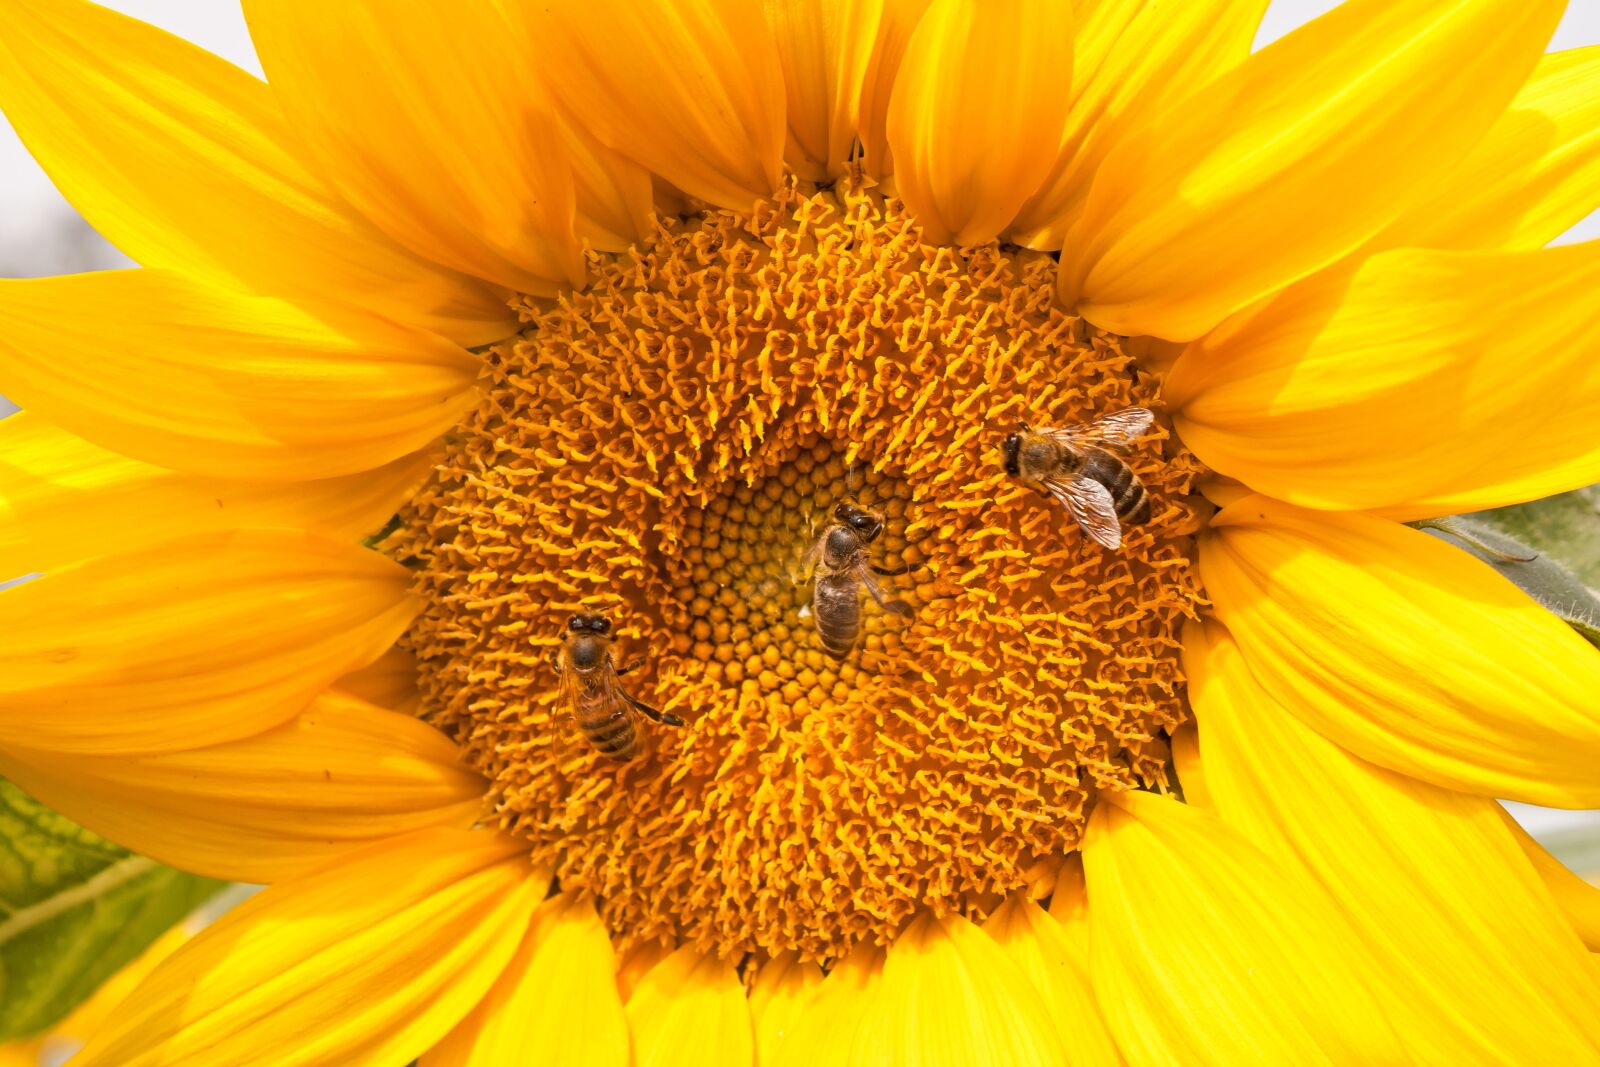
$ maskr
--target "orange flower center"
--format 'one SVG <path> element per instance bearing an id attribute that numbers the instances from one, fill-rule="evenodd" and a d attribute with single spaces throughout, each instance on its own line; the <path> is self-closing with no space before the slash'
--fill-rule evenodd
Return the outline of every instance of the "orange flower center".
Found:
<path id="1" fill-rule="evenodd" d="M 1010 890 L 1038 882 L 1077 842 L 1096 791 L 1162 781 L 1168 752 L 1164 734 L 1182 721 L 1177 631 L 1200 602 L 1193 561 L 1195 459 L 1158 427 L 1127 458 L 1151 495 L 1151 515 L 1110 552 L 1085 539 L 1061 506 L 1005 476 L 999 444 L 1020 422 L 1067 427 L 1156 397 L 1117 337 L 1099 332 L 1053 305 L 1053 259 L 1032 252 L 929 246 L 899 203 L 848 179 L 830 190 L 788 189 L 747 216 L 717 210 L 665 221 L 652 247 L 594 261 L 594 284 L 557 302 L 522 300 L 525 331 L 488 354 L 484 403 L 457 432 L 434 479 L 410 504 L 391 548 L 415 567 L 428 606 L 407 637 L 421 664 L 424 714 L 454 736 L 493 783 L 489 819 L 527 840 L 567 887 L 592 889 L 620 945 L 691 943 L 722 955 L 789 950 L 834 959 L 860 939 L 888 940 L 923 906 L 982 917 Z M 568 617 L 582 611 L 611 620 L 605 651 L 616 666 L 640 662 L 614 685 L 687 725 L 658 724 L 629 711 L 640 745 L 632 760 L 609 759 L 584 729 L 583 685 L 563 685 L 557 667 Z M 887 611 L 848 572 L 838 603 L 855 602 L 860 618 L 840 660 L 818 634 L 849 608 L 816 612 L 806 556 L 845 501 L 879 512 L 883 529 L 860 545 L 880 587 Z"/>

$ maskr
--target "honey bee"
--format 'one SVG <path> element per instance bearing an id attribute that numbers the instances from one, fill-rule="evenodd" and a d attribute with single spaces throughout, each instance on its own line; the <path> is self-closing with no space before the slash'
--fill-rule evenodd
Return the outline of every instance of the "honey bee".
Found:
<path id="1" fill-rule="evenodd" d="M 576 614 L 569 619 L 555 664 L 561 679 L 561 701 L 591 745 L 604 756 L 619 762 L 631 761 L 649 750 L 648 739 L 637 727 L 635 711 L 658 723 L 678 727 L 686 725 L 681 718 L 658 710 L 634 698 L 622 688 L 618 679 L 632 670 L 635 664 L 617 668 L 612 657 L 611 621 L 601 614 Z"/>
<path id="2" fill-rule="evenodd" d="M 865 589 L 883 610 L 909 618 L 913 610 L 901 599 L 887 601 L 874 575 L 891 576 L 907 573 L 909 566 L 886 570 L 868 562 L 867 549 L 883 531 L 883 514 L 852 502 L 842 502 L 835 507 L 834 518 L 806 555 L 806 566 L 816 565 L 811 610 L 816 629 L 827 654 L 841 662 L 849 653 L 859 634 L 862 619 L 861 588 Z"/>
<path id="3" fill-rule="evenodd" d="M 1132 407 L 1106 414 L 1085 425 L 1058 429 L 1032 429 L 1026 424 L 1006 438 L 1003 445 L 1005 473 L 1052 495 L 1063 504 L 1085 533 L 1107 549 L 1117 549 L 1121 545 L 1123 525 L 1136 525 L 1148 520 L 1151 511 L 1148 491 L 1119 455 L 1152 425 L 1153 413 L 1146 408 Z"/>

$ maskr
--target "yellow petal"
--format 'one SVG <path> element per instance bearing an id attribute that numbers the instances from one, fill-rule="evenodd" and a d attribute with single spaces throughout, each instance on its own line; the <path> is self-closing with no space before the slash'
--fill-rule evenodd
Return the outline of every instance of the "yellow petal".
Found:
<path id="1" fill-rule="evenodd" d="M 784 162 L 801 178 L 818 182 L 843 174 L 855 140 L 862 91 L 885 0 L 773 0 L 762 5 L 778 50 L 786 89 L 787 137 Z"/>
<path id="2" fill-rule="evenodd" d="M 1054 158 L 1040 146 L 1058 143 L 1070 105 L 1073 34 L 1070 5 L 1052 0 L 933 0 L 906 47 L 889 105 L 887 138 L 895 159 L 897 191 L 921 223 L 929 241 L 980 244 L 996 237 L 1045 178 Z"/>
<path id="3" fill-rule="evenodd" d="M 626 0 L 557 0 L 525 5 L 535 65 L 574 119 L 604 144 L 660 176 L 684 192 L 715 205 L 745 211 L 779 186 L 785 137 L 784 90 L 779 56 L 759 5 L 740 0 L 678 0 L 642 5 Z"/>
<path id="4" fill-rule="evenodd" d="M 879 1013 L 885 957 L 881 947 L 860 941 L 847 957 L 834 963 L 823 982 L 814 989 L 803 1005 L 791 1035 L 780 1044 L 773 1062 L 777 1067 L 818 1067 L 823 1064 L 879 1064 L 896 1062 L 901 1050 L 898 1036 L 882 1025 Z"/>
<path id="5" fill-rule="evenodd" d="M 635 244 L 643 243 L 653 236 L 655 207 L 650 172 L 602 143 L 565 116 L 559 125 L 576 184 L 576 233 L 597 248 L 608 251 L 622 251 Z"/>
<path id="6" fill-rule="evenodd" d="M 1050 916 L 1055 919 L 1080 957 L 1086 957 L 1088 952 L 1088 905 L 1086 881 L 1081 854 L 1073 853 L 1067 857 L 1058 875 L 1049 909 Z"/>
<path id="7" fill-rule="evenodd" d="M 1572 930 L 1592 950 L 1600 953 L 1600 887 L 1575 874 L 1541 845 L 1502 809 L 1500 814 L 1505 824 L 1530 860 L 1556 905 L 1560 908 Z"/>
<path id="8" fill-rule="evenodd" d="M 1199 734 L 1192 721 L 1171 734 L 1172 750 L 1175 768 L 1183 789 L 1183 798 L 1185 802 L 1204 809 L 1215 809 L 1215 804 L 1208 788 L 1199 756 Z"/>
<path id="9" fill-rule="evenodd" d="M 443 734 L 410 715 L 387 711 L 348 696 L 326 695 L 285 724 L 258 735 L 205 748 L 126 757 L 36 753 L 19 748 L 10 756 L 0 751 L 0 770 L 33 796 L 112 841 L 175 867 L 217 878 L 256 883 L 277 882 L 326 864 L 341 852 L 432 825 L 469 828 L 480 813 L 486 782 L 460 764 L 459 751 Z"/>
<path id="10" fill-rule="evenodd" d="M 629 1067 L 629 1033 L 614 979 L 615 961 L 607 932 L 587 895 L 569 891 L 544 903 L 512 960 L 490 992 L 456 1028 L 420 1060 L 419 1067 L 498 1067 L 533 1062 L 572 1067 Z"/>
<path id="11" fill-rule="evenodd" d="M 1278 40 L 1151 122 L 1140 136 L 1123 142 L 1106 158 L 1062 252 L 1060 296 L 1097 325 L 1117 332 L 1189 341 L 1237 310 L 1351 252 L 1396 216 L 1428 180 L 1446 171 L 1484 135 L 1528 77 L 1565 5 L 1559 0 L 1352 0 Z"/>
<path id="12" fill-rule="evenodd" d="M 556 118 L 500 5 L 493 0 L 465 0 L 444 4 L 349 0 L 331 5 L 314 0 L 244 0 L 250 33 L 275 97 L 327 177 L 348 201 L 407 249 L 439 263 L 519 291 L 551 295 L 561 287 L 582 285 L 585 270 L 574 229 L 575 191 Z"/>
<path id="13" fill-rule="evenodd" d="M 0 377 L 9 398 L 97 445 L 162 466 L 220 477 L 309 480 L 381 467 L 430 443 L 475 402 L 476 359 L 444 338 L 354 309 L 237 295 L 167 271 L 129 270 L 0 282 Z"/>
<path id="14" fill-rule="evenodd" d="M 754 1062 L 754 1046 L 749 1006 L 741 983 L 733 965 L 684 946 L 670 955 L 644 977 L 627 1003 L 626 1012 L 634 1040 L 634 1067 L 676 1067 L 693 1063 L 696 1067 L 751 1067 Z"/>
<path id="15" fill-rule="evenodd" d="M 1309 512 L 1257 495 L 1232 504 L 1213 519 L 1213 528 L 1200 544 L 1200 570 L 1217 617 L 1228 627 L 1263 690 L 1318 732 L 1371 762 L 1444 787 L 1558 807 L 1600 807 L 1600 703 L 1600 652 L 1486 564 L 1415 529 L 1364 515 Z"/>
<path id="16" fill-rule="evenodd" d="M 350 209 L 295 159 L 296 142 L 267 86 L 239 69 L 167 33 L 83 0 L 5 0 L 0 5 L 0 105 L 24 142 L 68 200 L 111 242 L 145 266 L 176 269 L 256 291 L 349 301 L 472 345 L 497 340 L 515 327 L 508 309 L 482 284 L 411 257 Z"/>
<path id="17" fill-rule="evenodd" d="M 1247 58 L 1267 0 L 1187 0 L 1183 4 L 1107 3 L 1096 5 L 1090 17 L 1078 23 L 1070 107 L 1052 169 L 1012 222 L 1010 238 L 1030 248 L 1059 249 L 1071 224 L 1077 216 L 1100 165 L 1114 147 L 1140 132 L 1157 115 Z"/>
<path id="18" fill-rule="evenodd" d="M 750 1007 L 756 1042 L 756 1063 L 775 1064 L 783 1046 L 794 1038 L 807 1004 L 815 995 L 825 976 L 817 964 L 801 961 L 795 952 L 785 952 L 761 966 L 750 995 Z"/>
<path id="19" fill-rule="evenodd" d="M 1185 637 L 1185 670 L 1199 723 L 1207 784 L 1222 819 L 1279 862 L 1308 869 L 1338 903 L 1364 949 L 1371 976 L 1400 1035 L 1418 1063 L 1493 1063 L 1509 1048 L 1527 1063 L 1600 1063 L 1600 987 L 1585 948 L 1569 929 L 1503 824 L 1496 801 L 1449 791 L 1367 763 L 1318 735 L 1264 692 L 1222 627 L 1192 625 Z"/>
<path id="20" fill-rule="evenodd" d="M 1412 246 L 1475 250 L 1539 249 L 1600 206 L 1600 44 L 1542 56 L 1533 75 L 1506 112 L 1470 154 L 1427 187 L 1424 196 L 1374 238 L 1371 248 Z"/>
<path id="21" fill-rule="evenodd" d="M 1064 1062 L 1067 1052 L 1042 996 L 1019 967 L 988 934 L 964 918 L 954 916 L 939 920 L 924 912 L 890 946 L 875 1012 L 878 1024 L 901 1052 L 896 1061 L 911 1067 L 966 1067 L 973 1064 L 1005 1064 L 1017 1067 L 1044 1067 Z"/>
<path id="22" fill-rule="evenodd" d="M 171 540 L 138 552 L 102 557 L 0 591 L 0 631 L 8 635 L 0 650 L 0 744 L 91 755 L 178 751 L 247 737 L 288 721 L 335 678 L 374 659 L 399 636 L 414 614 L 408 571 L 374 552 L 297 531 L 252 529 L 207 533 Z"/>
<path id="23" fill-rule="evenodd" d="M 356 1063 L 403 1064 L 428 1048 L 454 1026 L 488 991 L 512 956 L 549 880 L 533 876 L 522 844 L 484 832 L 435 830 L 387 841 L 314 875 L 270 888 L 227 914 L 156 968 L 73 1062 L 78 1067 L 338 1067 Z"/>
<path id="24" fill-rule="evenodd" d="M 674 952 L 673 948 L 659 941 L 649 941 L 636 944 L 618 960 L 616 979 L 619 991 L 624 1003 L 631 999 L 634 991 L 647 975 L 659 964 Z"/>
<path id="25" fill-rule="evenodd" d="M 414 653 L 394 645 L 369 664 L 338 679 L 333 687 L 336 691 L 372 703 L 389 710 L 414 713 L 420 700 L 418 689 L 418 666 Z"/>
<path id="26" fill-rule="evenodd" d="M 416 452 L 377 470 L 339 478 L 302 482 L 256 482 L 186 474 L 134 460 L 90 443 L 27 411 L 0 420 L 0 569 L 5 579 L 46 570 L 108 552 L 138 550 L 179 535 L 243 526 L 270 526 L 310 529 L 349 541 L 377 530 L 430 471 L 432 457 Z"/>
<path id="27" fill-rule="evenodd" d="M 1600 442 L 1592 431 L 1600 421 L 1600 325 L 1594 295 L 1600 285 L 1600 241 L 1533 251 L 1468 253 L 1395 250 L 1365 260 L 1351 269 L 1324 272 L 1237 316 L 1189 346 L 1167 377 L 1164 393 L 1181 437 L 1207 465 L 1264 493 L 1310 507 L 1383 511 L 1396 517 L 1413 518 L 1493 507 L 1548 495 L 1600 481 Z"/>
<path id="28" fill-rule="evenodd" d="M 1367 965 L 1335 907 L 1298 869 L 1279 865 L 1208 813 L 1148 792 L 1111 797 L 1103 794 L 1091 818 L 1083 850 L 1090 898 L 1091 966 L 1098 1000 L 1121 1049 L 1131 1063 L 1234 1066 L 1239 1064 L 1368 1065 L 1409 1063 L 1365 981 Z"/>
<path id="29" fill-rule="evenodd" d="M 1021 894 L 1014 894 L 988 919 L 983 928 L 1022 971 L 1043 999 L 1059 1034 L 1068 1042 L 1072 1067 L 1119 1067 L 1123 1062 L 1094 999 L 1084 946 L 1075 943 L 1054 917 Z"/>
<path id="30" fill-rule="evenodd" d="M 931 0 L 883 0 L 867 66 L 863 75 L 858 126 L 864 169 L 874 178 L 883 178 L 893 170 L 893 159 L 887 135 L 888 116 L 893 90 L 907 46 Z"/>

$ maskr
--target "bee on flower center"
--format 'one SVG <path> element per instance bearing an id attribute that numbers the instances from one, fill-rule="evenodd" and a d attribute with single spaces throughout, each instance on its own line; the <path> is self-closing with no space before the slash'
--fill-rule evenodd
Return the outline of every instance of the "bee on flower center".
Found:
<path id="1" fill-rule="evenodd" d="M 1148 521 L 1152 509 L 1147 489 L 1120 455 L 1149 428 L 1154 418 L 1151 410 L 1133 406 L 1101 416 L 1088 424 L 1058 429 L 1033 429 L 1024 423 L 1020 431 L 1009 435 L 1003 443 L 1005 473 L 1028 485 L 1044 490 L 1062 503 L 1085 533 L 1108 550 L 1121 547 L 1123 528 Z"/>
<path id="2" fill-rule="evenodd" d="M 648 736 L 639 729 L 635 716 L 641 714 L 657 723 L 677 727 L 686 725 L 680 717 L 662 712 L 630 695 L 621 685 L 618 679 L 632 670 L 637 664 L 616 667 L 612 652 L 613 639 L 611 621 L 602 614 L 577 614 L 570 617 L 555 664 L 561 680 L 561 703 L 592 746 L 603 755 L 618 762 L 628 762 L 649 752 Z"/>
<path id="3" fill-rule="evenodd" d="M 865 590 L 883 610 L 909 618 L 913 613 L 909 605 L 901 599 L 887 600 L 874 575 L 893 576 L 907 573 L 909 566 L 891 569 L 878 567 L 867 560 L 869 547 L 883 531 L 884 516 L 879 512 L 849 501 L 837 504 L 833 520 L 807 553 L 806 566 L 816 566 L 811 608 L 814 624 L 827 654 L 842 662 L 854 645 L 861 629 L 862 615 L 861 590 Z"/>

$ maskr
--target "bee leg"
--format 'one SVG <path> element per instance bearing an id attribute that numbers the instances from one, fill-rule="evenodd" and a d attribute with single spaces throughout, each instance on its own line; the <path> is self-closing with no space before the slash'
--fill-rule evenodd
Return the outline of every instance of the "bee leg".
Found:
<path id="1" fill-rule="evenodd" d="M 638 667 L 642 665 L 644 661 L 641 659 L 635 659 L 620 667 L 616 668 L 615 672 L 618 677 L 629 674 Z"/>
<path id="2" fill-rule="evenodd" d="M 675 715 L 663 712 L 625 693 L 626 698 L 634 708 L 651 720 L 661 724 L 679 727 L 686 725 L 685 721 Z"/>
<path id="3" fill-rule="evenodd" d="M 868 565 L 873 573 L 882 576 L 896 576 L 905 574 L 912 570 L 912 565 L 907 564 L 897 568 L 884 568 L 874 565 Z"/>

